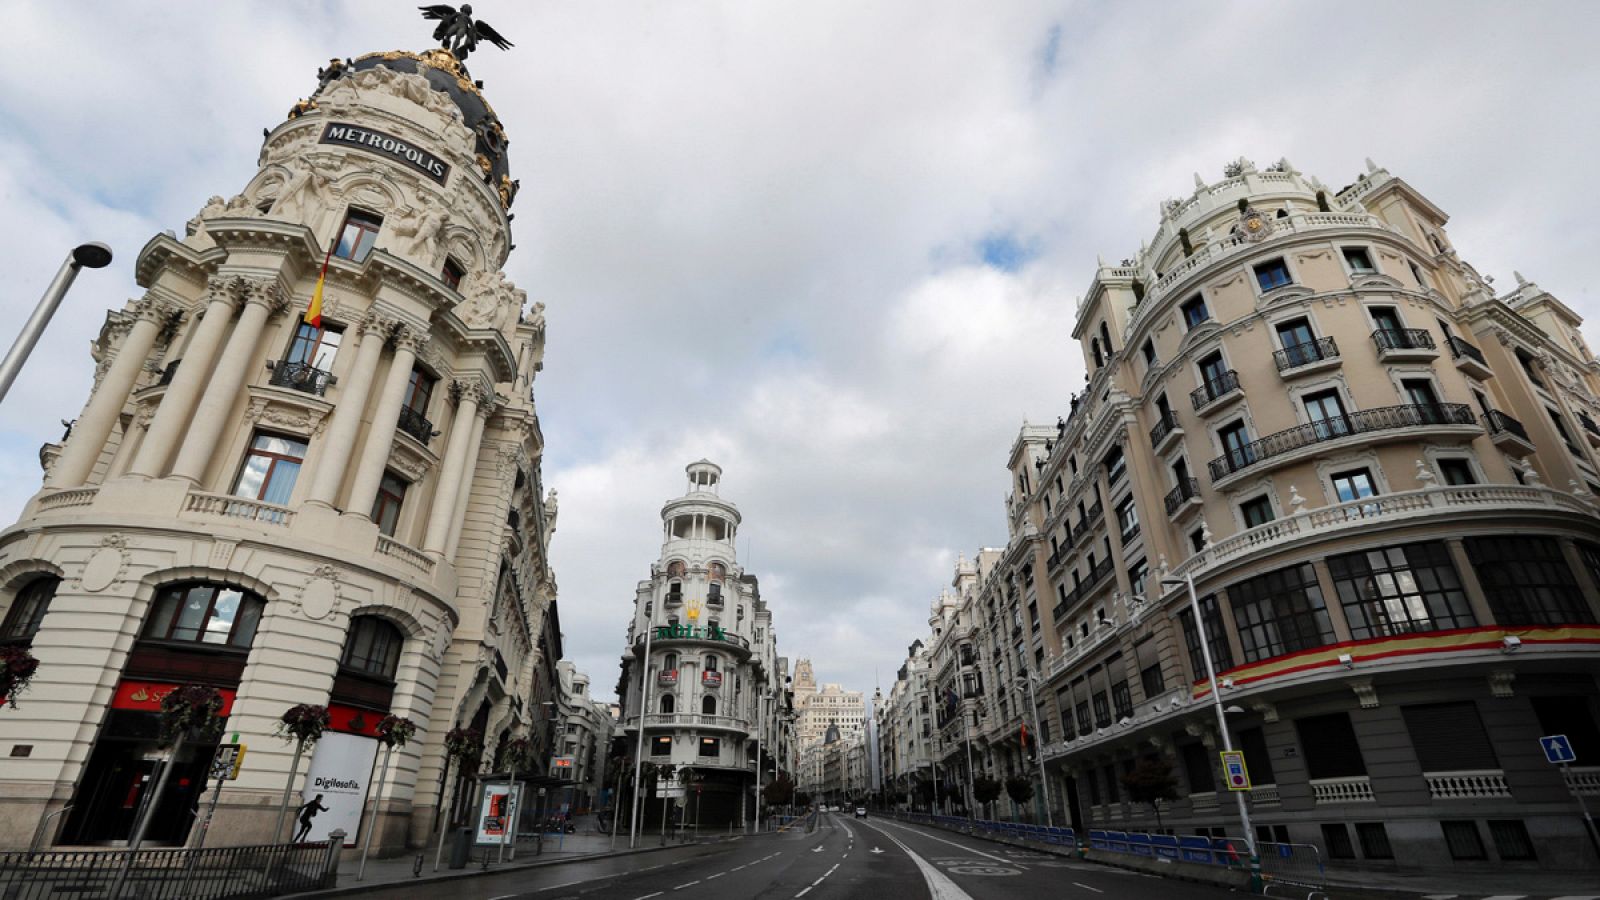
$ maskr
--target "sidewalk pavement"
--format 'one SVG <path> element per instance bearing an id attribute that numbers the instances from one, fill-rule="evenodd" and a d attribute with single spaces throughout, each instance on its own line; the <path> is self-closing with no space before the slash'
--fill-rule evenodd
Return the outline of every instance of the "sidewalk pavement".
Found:
<path id="1" fill-rule="evenodd" d="M 363 880 L 356 880 L 360 862 L 359 853 L 346 852 L 339 864 L 336 888 L 290 895 L 297 898 L 328 897 L 368 892 L 396 886 L 446 882 L 461 878 L 579 861 L 649 852 L 681 846 L 730 839 L 727 833 L 705 834 L 685 840 L 676 835 L 669 835 L 664 847 L 659 832 L 640 834 L 636 848 L 630 850 L 628 830 L 621 827 L 613 845 L 611 834 L 597 832 L 593 815 L 575 818 L 576 833 L 561 835 L 552 833 L 543 836 L 542 852 L 538 841 L 531 836 L 518 839 L 514 858 L 509 844 L 502 862 L 497 848 L 474 847 L 468 865 L 462 869 L 449 869 L 450 846 L 447 839 L 438 872 L 433 871 L 437 843 L 430 843 L 426 848 L 383 859 L 369 858 Z"/>

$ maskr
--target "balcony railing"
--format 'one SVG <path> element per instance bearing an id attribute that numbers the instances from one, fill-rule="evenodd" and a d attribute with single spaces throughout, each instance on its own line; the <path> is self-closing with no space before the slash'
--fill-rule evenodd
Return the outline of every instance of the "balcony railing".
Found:
<path id="1" fill-rule="evenodd" d="M 288 507 L 230 495 L 191 491 L 184 502 L 184 512 L 235 519 L 239 519 L 279 526 L 290 525 L 294 514 Z"/>
<path id="2" fill-rule="evenodd" d="M 1240 389 L 1236 370 L 1228 370 L 1214 379 L 1208 380 L 1191 392 L 1191 400 L 1193 408 L 1197 411 L 1217 400 Z"/>
<path id="3" fill-rule="evenodd" d="M 1484 422 L 1491 435 L 1505 433 L 1510 434 L 1530 443 L 1532 443 L 1525 428 L 1519 420 L 1498 410 L 1489 410 L 1484 417 Z"/>
<path id="4" fill-rule="evenodd" d="M 1057 621 L 1061 620 L 1066 612 L 1079 600 L 1093 593 L 1102 581 L 1114 571 L 1114 560 L 1109 557 L 1096 564 L 1085 579 L 1065 595 L 1065 597 L 1054 606 L 1054 614 Z"/>
<path id="5" fill-rule="evenodd" d="M 1372 333 L 1372 338 L 1379 352 L 1400 351 L 1435 350 L 1436 345 L 1431 334 L 1426 329 L 1408 329 L 1380 328 Z"/>
<path id="6" fill-rule="evenodd" d="M 432 423 L 419 412 L 409 407 L 401 407 L 397 425 L 399 429 L 417 440 L 424 445 L 428 444 L 434 433 Z"/>
<path id="7" fill-rule="evenodd" d="M 1339 353 L 1333 337 L 1324 337 L 1287 347 L 1274 353 L 1277 370 L 1282 372 L 1326 360 L 1338 358 Z"/>
<path id="8" fill-rule="evenodd" d="M 273 386 L 284 387 L 322 397 L 332 378 L 330 373 L 303 362 L 279 361 L 273 367 L 269 382 Z"/>
<path id="9" fill-rule="evenodd" d="M 1180 479 L 1177 486 L 1168 493 L 1165 498 L 1165 508 L 1168 515 L 1174 515 L 1185 502 L 1199 497 L 1198 480 L 1192 477 Z"/>
<path id="10" fill-rule="evenodd" d="M 1466 404 L 1407 404 L 1352 412 L 1336 417 L 1303 424 L 1265 437 L 1232 450 L 1208 463 L 1211 478 L 1215 482 L 1264 461 L 1316 444 L 1361 434 L 1414 427 L 1471 425 L 1476 423 L 1470 409 Z"/>
<path id="11" fill-rule="evenodd" d="M 1160 417 L 1150 431 L 1150 440 L 1152 447 L 1160 447 L 1166 437 L 1179 427 L 1174 415 L 1169 411 Z"/>
<path id="12" fill-rule="evenodd" d="M 1447 340 L 1453 359 L 1469 359 L 1487 368 L 1487 362 L 1481 350 L 1477 347 L 1453 335 L 1448 335 Z"/>
<path id="13" fill-rule="evenodd" d="M 645 727 L 712 727 L 747 732 L 751 730 L 749 721 L 739 717 L 697 713 L 652 713 L 645 716 Z"/>
<path id="14" fill-rule="evenodd" d="M 157 384 L 162 386 L 169 385 L 175 376 L 182 361 L 183 360 L 179 359 L 171 362 L 163 369 Z"/>
<path id="15" fill-rule="evenodd" d="M 1367 776 L 1358 777 L 1310 779 L 1315 803 L 1371 802 L 1375 799 Z"/>
<path id="16" fill-rule="evenodd" d="M 1591 435 L 1600 436 L 1600 425 L 1597 425 L 1593 419 L 1589 417 L 1586 413 L 1578 412 L 1577 416 L 1582 427 Z"/>
<path id="17" fill-rule="evenodd" d="M 1470 770 L 1443 772 L 1425 772 L 1424 776 L 1427 782 L 1431 798 L 1437 800 L 1463 799 L 1469 800 L 1512 797 L 1502 769 L 1487 770 Z"/>

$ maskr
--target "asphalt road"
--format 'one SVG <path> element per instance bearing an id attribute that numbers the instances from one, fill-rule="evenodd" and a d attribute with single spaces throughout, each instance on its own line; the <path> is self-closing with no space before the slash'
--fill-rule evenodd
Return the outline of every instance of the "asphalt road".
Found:
<path id="1" fill-rule="evenodd" d="M 778 900 L 840 900 L 859 897 L 874 900 L 1020 900 L 1045 897 L 1085 900 L 1145 897 L 1162 900 L 1219 900 L 1230 892 L 1218 888 L 1165 879 L 1025 851 L 928 828 L 885 820 L 824 813 L 815 832 L 807 834 L 803 828 L 707 845 L 688 846 L 652 853 L 462 879 L 439 885 L 398 888 L 375 892 L 371 896 L 436 900 L 442 896 L 467 900 L 569 900 L 633 900 L 711 898 Z"/>

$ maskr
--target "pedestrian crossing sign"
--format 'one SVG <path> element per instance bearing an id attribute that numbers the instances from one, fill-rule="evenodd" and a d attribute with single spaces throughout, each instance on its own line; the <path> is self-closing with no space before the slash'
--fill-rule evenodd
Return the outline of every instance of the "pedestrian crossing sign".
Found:
<path id="1" fill-rule="evenodd" d="M 1219 751 L 1229 791 L 1247 791 L 1252 790 L 1244 758 L 1243 752 L 1236 750 Z"/>
<path id="2" fill-rule="evenodd" d="M 1548 761 L 1553 764 L 1559 764 L 1570 763 L 1576 761 L 1576 755 L 1570 740 L 1566 734 L 1544 736 L 1540 738 L 1541 746 Z"/>

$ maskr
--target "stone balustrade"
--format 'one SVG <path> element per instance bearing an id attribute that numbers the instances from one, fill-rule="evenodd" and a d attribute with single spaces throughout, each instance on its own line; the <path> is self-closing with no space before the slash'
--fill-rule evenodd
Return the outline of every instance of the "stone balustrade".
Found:
<path id="1" fill-rule="evenodd" d="M 292 521 L 294 514 L 288 507 L 224 494 L 192 491 L 187 495 L 182 512 L 204 516 L 246 520 L 277 526 L 288 526 Z"/>
<path id="2" fill-rule="evenodd" d="M 1444 772 L 1425 772 L 1424 776 L 1427 782 L 1431 798 L 1436 800 L 1502 798 L 1510 797 L 1511 793 L 1501 769 L 1487 770 L 1467 770 Z"/>
<path id="3" fill-rule="evenodd" d="M 1310 779 L 1315 802 L 1319 804 L 1332 803 L 1373 802 L 1375 798 L 1372 792 L 1369 778 L 1365 776 L 1354 777 Z"/>

